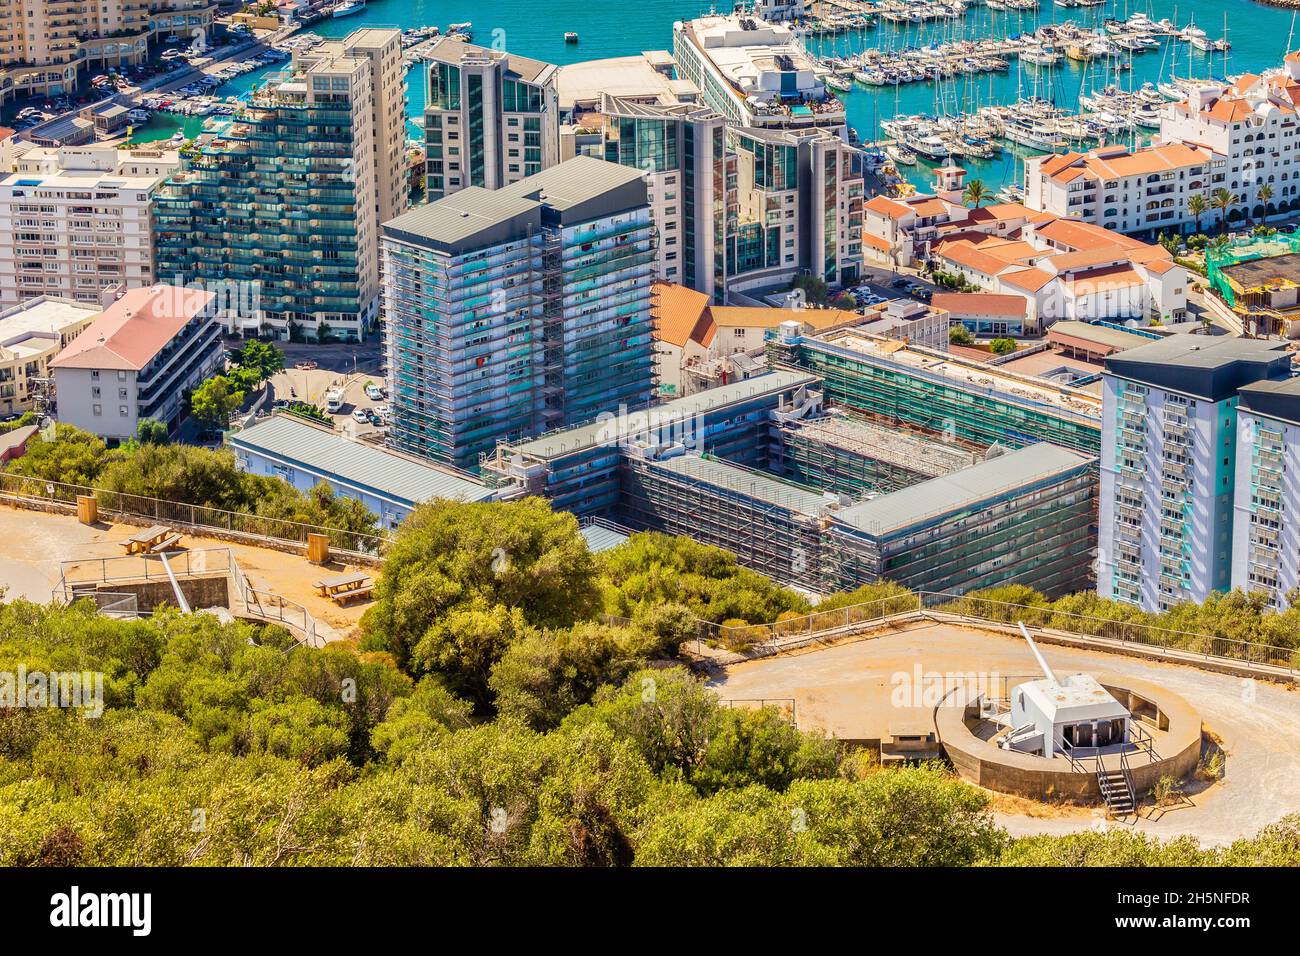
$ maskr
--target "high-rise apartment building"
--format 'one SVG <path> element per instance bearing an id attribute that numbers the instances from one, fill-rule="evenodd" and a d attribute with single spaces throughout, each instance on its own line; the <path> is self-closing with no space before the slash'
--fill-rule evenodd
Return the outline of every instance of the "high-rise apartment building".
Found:
<path id="1" fill-rule="evenodd" d="M 1149 611 L 1162 611 L 1180 601 L 1203 601 L 1211 591 L 1226 591 L 1233 585 L 1234 503 L 1238 473 L 1239 390 L 1256 382 L 1285 379 L 1291 375 L 1291 354 L 1282 342 L 1203 336 L 1177 335 L 1107 357 L 1103 381 L 1103 431 L 1101 453 L 1098 590 L 1101 596 L 1136 604 Z"/>
<path id="2" fill-rule="evenodd" d="M 649 289 L 653 276 L 652 231 L 644 181 L 636 170 L 587 157 L 579 157 L 495 191 L 471 186 L 384 224 L 383 257 L 388 365 L 392 390 L 390 442 L 399 449 L 463 468 L 472 468 L 502 440 L 516 439 L 648 403 L 653 390 L 653 360 Z"/>
<path id="3" fill-rule="evenodd" d="M 558 115 L 555 80 L 557 68 L 551 64 L 445 37 L 427 53 L 425 117 L 426 153 L 426 188 L 430 199 L 437 199 L 469 186 L 495 189 L 534 174 L 558 162 Z"/>
<path id="4" fill-rule="evenodd" d="M 209 29 L 218 5 L 208 0 L 7 0 L 0 0 L 0 103 L 18 97 L 41 95 L 60 96 L 75 90 L 78 71 L 138 64 L 147 57 L 149 42 L 152 36 L 177 34 L 188 40 Z"/>
<path id="5" fill-rule="evenodd" d="M 729 290 L 764 288 L 808 272 L 832 284 L 856 283 L 863 264 L 862 229 L 865 184 L 861 153 L 825 128 L 801 130 L 740 128 L 732 131 L 735 149 L 734 191 L 728 202 L 726 269 Z"/>
<path id="6" fill-rule="evenodd" d="M 1293 603 L 1289 596 L 1300 586 L 1300 379 L 1293 378 L 1282 381 L 1260 381 L 1240 388 L 1238 395 L 1238 430 L 1232 566 L 1232 586 L 1266 593 L 1274 607 L 1285 607 Z"/>
<path id="7" fill-rule="evenodd" d="M 211 133 L 185 168 L 169 178 L 159 190 L 155 223 L 159 275 L 171 282 L 240 285 L 240 294 L 222 296 L 223 321 L 231 329 L 291 338 L 360 340 L 374 325 L 379 313 L 379 226 L 384 213 L 404 211 L 408 200 L 400 184 L 403 129 L 395 114 L 401 103 L 402 66 L 399 30 L 365 29 L 296 57 L 289 72 L 270 79 L 234 116 L 209 122 Z"/>
<path id="8" fill-rule="evenodd" d="M 7 307 L 40 295 L 97 303 L 104 288 L 121 284 L 132 288 L 156 282 L 151 215 L 155 193 L 164 178 L 179 167 L 180 157 L 176 151 L 91 147 L 29 148 L 15 159 L 16 171 L 0 177 L 0 306 Z"/>
<path id="9" fill-rule="evenodd" d="M 795 129 L 819 127 L 846 134 L 846 114 L 844 105 L 824 81 L 825 71 L 808 52 L 792 28 L 743 13 L 724 15 L 712 15 L 673 24 L 673 52 L 680 74 L 700 88 L 705 102 L 738 126 Z"/>

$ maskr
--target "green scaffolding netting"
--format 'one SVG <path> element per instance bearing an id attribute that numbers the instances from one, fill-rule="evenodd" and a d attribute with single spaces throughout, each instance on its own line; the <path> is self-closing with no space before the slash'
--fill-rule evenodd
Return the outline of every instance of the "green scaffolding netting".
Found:
<path id="1" fill-rule="evenodd" d="M 1237 306 L 1236 294 L 1231 281 L 1223 270 L 1242 262 L 1291 254 L 1300 251 L 1300 235 L 1276 234 L 1268 237 L 1252 237 L 1242 240 L 1234 240 L 1220 250 L 1206 249 L 1205 253 L 1207 278 L 1211 287 L 1231 306 Z"/>

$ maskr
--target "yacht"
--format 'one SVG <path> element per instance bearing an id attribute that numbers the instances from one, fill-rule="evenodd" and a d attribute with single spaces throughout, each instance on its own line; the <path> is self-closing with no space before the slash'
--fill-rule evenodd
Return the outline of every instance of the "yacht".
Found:
<path id="1" fill-rule="evenodd" d="M 332 16 L 338 18 L 362 12 L 365 8 L 366 4 L 366 0 L 345 0 L 345 2 L 337 6 L 333 9 Z"/>
<path id="2" fill-rule="evenodd" d="M 905 146 L 900 144 L 894 144 L 889 146 L 885 150 L 889 157 L 897 164 L 911 166 L 917 163 L 917 155 Z"/>

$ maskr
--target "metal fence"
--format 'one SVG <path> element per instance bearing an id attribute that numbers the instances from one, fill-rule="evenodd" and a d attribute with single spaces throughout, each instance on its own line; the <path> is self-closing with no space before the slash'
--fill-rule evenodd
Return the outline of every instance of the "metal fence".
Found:
<path id="1" fill-rule="evenodd" d="M 712 641 L 732 650 L 776 651 L 850 632 L 859 625 L 898 614 L 928 610 L 945 612 L 969 619 L 974 623 L 1014 623 L 1022 620 L 1027 626 L 1052 629 L 1107 640 L 1123 646 L 1169 649 L 1211 660 L 1233 661 L 1275 667 L 1300 676 L 1300 648 L 1290 648 L 1168 628 L 1140 622 L 1122 621 L 1056 610 L 1049 607 L 1026 605 L 950 593 L 921 591 L 897 595 L 827 611 L 819 611 L 770 623 L 729 627 L 700 621 L 699 640 Z"/>
<path id="2" fill-rule="evenodd" d="M 0 472 L 0 494 L 23 502 L 56 502 L 73 506 L 78 496 L 92 496 L 96 498 L 99 510 L 106 515 L 140 519 L 185 529 L 193 533 L 237 534 L 286 544 L 305 545 L 309 533 L 326 534 L 333 548 L 376 557 L 391 538 L 382 534 L 368 534 L 180 502 L 130 494 L 87 486 L 48 481 Z"/>

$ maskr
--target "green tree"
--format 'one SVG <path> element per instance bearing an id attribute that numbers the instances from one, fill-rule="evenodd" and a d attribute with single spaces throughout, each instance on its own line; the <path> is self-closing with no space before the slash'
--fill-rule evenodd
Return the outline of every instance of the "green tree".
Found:
<path id="1" fill-rule="evenodd" d="M 256 370 L 260 381 L 271 377 L 285 368 L 285 356 L 283 351 L 272 343 L 253 339 L 245 343 L 238 356 L 238 364 L 240 368 Z"/>
<path id="2" fill-rule="evenodd" d="M 451 688 L 483 705 L 490 699 L 487 682 L 491 669 L 509 644 L 530 634 L 532 628 L 562 628 L 593 615 L 600 605 L 593 560 L 572 514 L 556 513 L 541 499 L 531 498 L 514 504 L 437 501 L 420 506 L 404 521 L 387 552 L 374 603 L 363 618 L 363 647 L 390 652 L 400 664 L 418 674 L 434 671 L 447 677 Z"/>
<path id="3" fill-rule="evenodd" d="M 975 344 L 975 337 L 964 324 L 958 322 L 950 324 L 949 337 L 950 344 L 969 346 Z"/>
<path id="4" fill-rule="evenodd" d="M 166 444 L 169 440 L 169 432 L 166 424 L 149 418 L 139 420 L 136 433 L 136 439 L 139 443 L 153 445 Z"/>
<path id="5" fill-rule="evenodd" d="M 1206 198 L 1205 194 L 1198 192 L 1189 197 L 1187 208 L 1189 213 L 1194 219 L 1197 233 L 1201 232 L 1202 228 L 1202 221 L 1204 214 L 1209 210 L 1210 205 Z"/>
<path id="6" fill-rule="evenodd" d="M 1229 214 L 1240 202 L 1239 196 L 1224 187 L 1220 187 L 1211 192 L 1210 207 L 1220 211 L 1220 232 L 1226 231 L 1227 219 Z"/>
<path id="7" fill-rule="evenodd" d="M 225 428 L 229 423 L 230 418 L 242 405 L 245 395 L 244 391 L 240 389 L 226 376 L 216 375 L 206 380 L 193 390 L 190 400 L 191 414 L 204 425 L 210 428 Z"/>
<path id="8" fill-rule="evenodd" d="M 989 345 L 991 352 L 996 355 L 1005 355 L 1016 351 L 1017 346 L 1014 339 L 1002 337 L 993 339 Z"/>
<path id="9" fill-rule="evenodd" d="M 67 424 L 56 424 L 53 441 L 42 435 L 34 436 L 28 443 L 26 453 L 9 464 L 8 470 L 11 474 L 77 485 L 93 485 L 99 477 L 105 464 L 117 458 L 119 453 L 108 453 L 104 442 L 98 437 Z"/>
<path id="10" fill-rule="evenodd" d="M 989 193 L 986 186 L 982 180 L 978 179 L 974 179 L 967 183 L 963 195 L 963 201 L 967 204 L 977 209 L 981 207 L 982 203 L 988 199 Z"/>
<path id="11" fill-rule="evenodd" d="M 1266 208 L 1268 203 L 1274 194 L 1272 186 L 1266 183 L 1258 187 L 1257 196 L 1259 203 L 1264 204 Z M 1267 207 L 1264 214 L 1267 215 Z"/>

